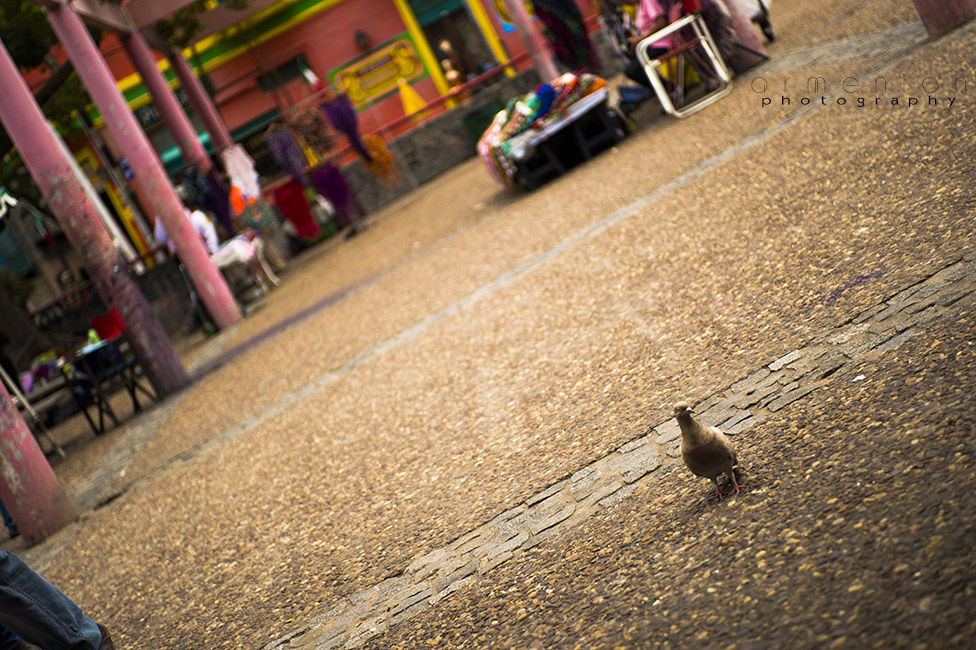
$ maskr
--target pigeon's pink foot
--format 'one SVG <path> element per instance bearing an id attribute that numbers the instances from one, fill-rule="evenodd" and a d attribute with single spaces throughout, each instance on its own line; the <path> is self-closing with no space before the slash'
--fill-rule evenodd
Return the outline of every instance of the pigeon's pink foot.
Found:
<path id="1" fill-rule="evenodd" d="M 716 502 L 717 501 L 722 500 L 724 497 L 729 496 L 736 495 L 740 493 L 740 488 L 745 486 L 739 484 L 733 480 L 733 488 L 727 493 L 722 492 L 720 488 L 717 487 L 717 493 L 714 498 Z"/>

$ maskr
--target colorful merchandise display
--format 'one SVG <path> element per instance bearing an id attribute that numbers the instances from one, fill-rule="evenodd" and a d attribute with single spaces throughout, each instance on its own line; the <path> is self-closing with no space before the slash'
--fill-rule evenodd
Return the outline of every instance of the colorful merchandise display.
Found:
<path id="1" fill-rule="evenodd" d="M 566 73 L 550 83 L 540 85 L 535 91 L 510 100 L 504 109 L 498 113 L 479 141 L 477 147 L 478 153 L 494 177 L 507 187 L 515 187 L 517 169 L 512 149 L 511 140 L 530 129 L 543 129 L 546 124 L 560 119 L 570 107 L 581 99 L 606 87 L 606 80 L 588 73 L 578 76 L 571 73 Z"/>

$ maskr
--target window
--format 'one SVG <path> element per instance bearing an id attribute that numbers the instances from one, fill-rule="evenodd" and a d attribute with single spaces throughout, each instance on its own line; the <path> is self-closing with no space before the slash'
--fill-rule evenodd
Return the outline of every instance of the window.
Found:
<path id="1" fill-rule="evenodd" d="M 261 89 L 265 92 L 270 92 L 284 85 L 293 80 L 302 76 L 302 71 L 307 65 L 303 55 L 300 55 L 295 58 L 285 63 L 278 66 L 271 71 L 258 76 L 257 81 Z"/>

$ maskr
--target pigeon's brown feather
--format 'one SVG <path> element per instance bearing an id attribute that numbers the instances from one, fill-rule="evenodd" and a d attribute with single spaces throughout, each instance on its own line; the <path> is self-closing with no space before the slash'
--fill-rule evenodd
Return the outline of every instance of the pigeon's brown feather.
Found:
<path id="1" fill-rule="evenodd" d="M 674 406 L 674 413 L 681 430 L 681 453 L 684 463 L 695 475 L 712 480 L 721 496 L 717 480 L 719 476 L 726 475 L 738 489 L 733 467 L 738 464 L 736 453 L 727 437 L 716 427 L 704 426 L 692 416 L 693 410 L 686 402 L 680 402 Z"/>

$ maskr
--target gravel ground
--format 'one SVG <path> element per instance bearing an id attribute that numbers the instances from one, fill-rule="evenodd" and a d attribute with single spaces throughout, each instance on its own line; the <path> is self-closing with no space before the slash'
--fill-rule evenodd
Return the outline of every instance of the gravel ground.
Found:
<path id="1" fill-rule="evenodd" d="M 30 551 L 27 559 L 109 626 L 122 648 L 257 648 L 303 627 L 344 599 L 402 571 L 411 560 L 445 544 L 666 420 L 673 401 L 709 396 L 973 250 L 973 114 L 972 98 L 964 97 L 951 109 L 763 108 L 750 85 L 738 82 L 732 96 L 689 120 L 655 120 L 623 144 L 530 195 L 507 195 L 474 160 L 371 217 L 373 228 L 353 240 L 316 249 L 295 263 L 261 309 L 220 337 L 225 356 L 206 353 L 215 366 L 175 401 L 149 412 L 165 422 L 149 427 L 140 419 L 96 440 L 56 468 L 77 502 L 106 504 Z M 774 57 L 841 38 L 872 35 L 915 18 L 899 1 L 825 2 L 778 1 Z M 817 73 L 838 86 L 847 75 L 973 76 L 971 29 L 897 57 L 904 41 L 891 42 L 888 52 L 853 48 L 851 60 L 769 73 L 777 80 Z M 793 439 L 768 423 L 743 438 L 756 480 L 744 496 L 721 506 L 754 522 L 747 535 L 786 530 L 775 477 L 802 465 Z M 584 524 L 594 539 L 608 539 L 619 514 L 650 507 L 675 531 L 720 523 L 723 511 L 699 502 L 705 487 L 672 473 L 670 490 L 636 495 L 612 517 Z M 610 581 L 593 611 L 629 612 L 638 636 L 651 628 Z M 552 559 L 568 548 L 554 543 L 528 555 L 531 571 L 556 573 Z M 482 601 L 504 607 L 506 600 L 457 593 L 422 616 Z M 468 645 L 491 645 L 503 637 L 483 623 L 467 629 Z M 856 441 L 840 427 L 817 436 L 835 453 Z M 421 636 L 410 620 L 392 643 L 434 643 L 437 635 Z M 825 393 L 782 427 L 805 421 L 820 432 L 818 406 Z M 859 538 L 882 524 L 867 500 Z M 888 419 L 907 417 L 894 396 L 880 409 Z M 662 545 L 657 561 L 695 567 Z M 584 601 L 567 602 L 567 620 L 583 620 Z M 676 572 L 633 587 L 645 592 L 682 575 Z M 610 622 L 605 635 L 623 644 L 629 631 Z M 577 561 L 601 566 L 605 555 L 580 553 Z M 771 585 L 783 566 L 766 559 Z M 571 645 L 570 636 L 546 638 L 546 645 Z M 476 586 L 491 591 L 496 573 Z M 892 384 L 904 369 L 891 361 Z M 929 361 L 898 355 L 904 365 Z M 585 593 L 568 581 L 565 593 Z"/>
<path id="2" fill-rule="evenodd" d="M 749 483 L 740 495 L 715 503 L 711 485 L 677 465 L 657 483 L 646 485 L 603 517 L 590 519 L 569 534 L 534 547 L 502 568 L 363 646 L 370 649 L 447 648 L 971 648 L 976 631 L 976 560 L 970 550 L 976 529 L 970 495 L 976 485 L 976 316 L 972 302 L 959 306 L 960 319 L 938 324 L 889 355 L 832 377 L 828 386 L 734 440 Z"/>

